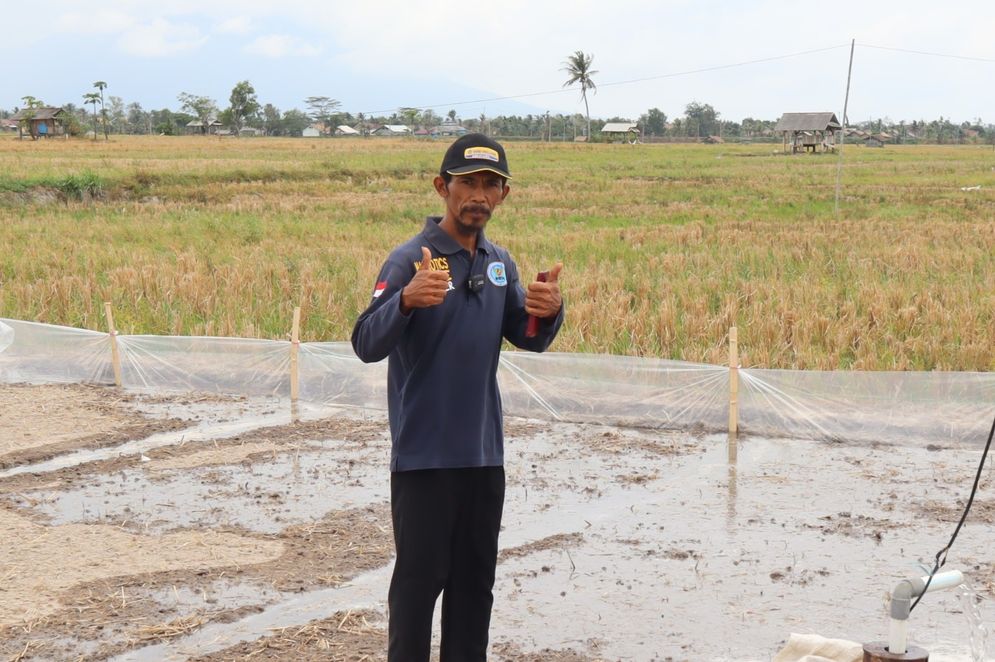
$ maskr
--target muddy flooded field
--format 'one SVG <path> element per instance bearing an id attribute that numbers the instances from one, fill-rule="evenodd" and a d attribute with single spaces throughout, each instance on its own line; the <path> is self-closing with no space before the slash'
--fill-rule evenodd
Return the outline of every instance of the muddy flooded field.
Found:
<path id="1" fill-rule="evenodd" d="M 385 601 L 393 554 L 389 510 L 389 435 L 383 411 L 291 409 L 286 403 L 208 396 L 148 396 L 95 387 L 0 385 L 0 660 L 385 660 Z M 984 440 L 965 447 L 869 445 L 742 437 L 735 462 L 729 462 L 726 437 L 508 418 L 506 422 L 507 494 L 492 625 L 491 659 L 536 661 L 657 660 L 770 660 L 794 631 L 869 643 L 887 638 L 885 595 L 948 542 L 968 496 Z M 995 617 L 995 556 L 992 543 L 995 471 L 986 468 L 970 517 L 949 555 L 947 568 L 964 570 L 972 589 L 929 593 L 911 616 L 911 641 L 931 652 L 931 660 L 976 660 Z"/>

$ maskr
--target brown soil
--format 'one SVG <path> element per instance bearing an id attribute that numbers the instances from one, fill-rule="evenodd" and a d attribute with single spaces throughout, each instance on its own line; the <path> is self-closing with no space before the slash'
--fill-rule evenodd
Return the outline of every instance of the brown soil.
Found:
<path id="1" fill-rule="evenodd" d="M 288 527 L 274 536 L 238 530 L 181 530 L 158 536 L 142 535 L 128 522 L 47 526 L 40 515 L 15 507 L 14 502 L 31 504 L 33 490 L 66 490 L 99 476 L 137 466 L 152 472 L 262 460 L 298 449 L 310 441 L 334 438 L 360 446 L 385 437 L 384 424 L 340 418 L 261 428 L 239 436 L 214 440 L 207 449 L 203 443 L 182 444 L 147 451 L 145 463 L 135 454 L 40 474 L 22 474 L 1 480 L 0 535 L 0 659 L 99 659 L 142 645 L 185 635 L 207 623 L 233 621 L 291 593 L 333 586 L 388 563 L 392 554 L 389 508 L 384 505 L 328 513 L 318 522 Z M 80 386 L 5 386 L 0 386 L 0 439 L 7 444 L 0 451 L 0 466 L 40 460 L 74 449 L 110 446 L 186 424 L 178 420 L 152 421 L 130 409 L 133 404 L 188 405 L 202 401 L 195 397 L 164 398 L 124 395 L 115 389 Z M 237 587 L 244 597 L 236 608 L 213 597 L 227 588 Z M 66 550 L 72 550 L 73 562 L 67 563 Z"/>
<path id="2" fill-rule="evenodd" d="M 509 643 L 500 643 L 492 646 L 491 654 L 495 662 L 604 662 L 604 658 L 596 657 L 570 649 L 558 650 L 545 649 L 535 652 L 525 653 L 516 645 Z M 586 643 L 589 649 L 596 651 L 599 646 L 597 640 L 591 640 Z"/>
<path id="3" fill-rule="evenodd" d="M 8 613 L 7 624 L 0 627 L 0 655 L 12 656 L 26 650 L 33 656 L 75 657 L 88 645 L 92 649 L 87 658 L 103 658 L 139 646 L 185 635 L 207 623 L 232 621 L 256 610 L 283 594 L 339 585 L 363 572 L 388 564 L 393 550 L 388 507 L 384 506 L 329 513 L 322 521 L 305 526 L 289 527 L 276 536 L 217 534 L 230 541 L 240 540 L 278 553 L 267 557 L 236 556 L 234 542 L 228 542 L 223 556 L 214 545 L 206 552 L 218 558 L 212 565 L 194 556 L 166 571 L 154 571 L 162 565 L 148 568 L 103 547 L 99 556 L 108 560 L 117 576 L 106 575 L 95 580 L 79 582 L 63 571 L 42 574 L 60 578 L 57 588 L 44 593 L 49 611 L 30 614 L 22 610 L 39 599 L 23 592 L 0 591 L 0 615 Z M 257 604 L 234 609 L 216 605 L 210 597 L 225 584 L 260 588 Z M 205 596 L 194 608 L 154 597 L 173 591 Z M 173 536 L 206 536 L 192 532 L 149 538 L 147 544 L 159 554 L 167 554 L 165 542 Z M 46 528 L 56 530 L 74 528 L 91 529 L 101 539 L 116 527 L 84 525 Z M 45 557 L 41 563 L 61 564 L 60 551 L 65 543 L 36 555 Z M 204 546 L 183 542 L 194 554 Z M 24 576 L 39 581 L 39 574 L 23 572 Z M 81 544 L 77 534 L 71 544 Z M 32 555 L 26 561 L 40 563 Z M 11 567 L 6 561 L 0 567 Z"/>
<path id="4" fill-rule="evenodd" d="M 552 429 L 549 424 L 540 422 L 506 418 L 504 422 L 504 434 L 506 438 L 529 438 L 538 434 L 545 433 Z"/>
<path id="5" fill-rule="evenodd" d="M 393 543 L 389 505 L 385 503 L 380 506 L 332 512 L 316 523 L 289 527 L 274 538 L 284 544 L 285 552 L 281 557 L 272 561 L 236 569 L 231 575 L 249 581 L 259 581 L 280 591 L 302 591 L 338 585 L 361 573 L 387 565 L 393 554 Z"/>
<path id="6" fill-rule="evenodd" d="M 127 574 L 163 572 L 181 568 L 190 573 L 206 572 L 210 568 L 223 568 L 238 564 L 260 563 L 280 556 L 285 549 L 281 542 L 208 531 L 187 531 L 153 537 L 136 535 L 113 526 L 84 524 L 42 526 L 11 512 L 0 509 L 0 528 L 5 534 L 0 540 L 0 570 L 3 588 L 0 592 L 0 625 L 37 621 L 57 611 L 60 596 L 90 582 Z M 71 552 L 72 563 L 66 562 Z"/>
<path id="7" fill-rule="evenodd" d="M 337 613 L 329 618 L 312 622 L 300 627 L 285 628 L 270 636 L 253 642 L 245 642 L 216 653 L 196 658 L 190 662 L 237 662 L 248 659 L 276 662 L 291 660 L 302 662 L 381 662 L 386 660 L 386 631 L 383 616 L 371 611 Z M 491 658 L 498 662 L 602 662 L 600 658 L 572 650 L 544 650 L 533 653 L 524 653 L 515 645 L 508 643 L 497 643 L 492 646 Z M 587 644 L 590 649 L 597 650 L 599 642 L 592 640 Z"/>
<path id="8" fill-rule="evenodd" d="M 617 455 L 628 454 L 638 451 L 651 455 L 666 456 L 678 455 L 690 452 L 701 452 L 702 448 L 700 444 L 690 443 L 686 434 L 670 434 L 665 431 L 653 431 L 653 435 L 647 435 L 636 429 L 605 430 L 595 441 L 591 440 L 591 449 L 595 451 L 609 455 Z"/>
<path id="9" fill-rule="evenodd" d="M 190 423 L 175 419 L 151 419 L 134 411 L 130 406 L 139 401 L 139 397 L 111 388 L 82 385 L 47 385 L 41 386 L 0 384 L 0 469 L 49 459 L 67 451 L 111 446 L 158 432 L 186 427 Z"/>
<path id="10" fill-rule="evenodd" d="M 369 611 L 339 612 L 326 619 L 311 622 L 303 626 L 282 629 L 270 636 L 251 642 L 245 642 L 210 655 L 194 658 L 191 662 L 236 662 L 247 659 L 277 662 L 292 660 L 303 662 L 381 662 L 386 660 L 386 632 L 382 615 Z"/>
<path id="11" fill-rule="evenodd" d="M 584 538 L 581 533 L 573 532 L 575 533 L 553 535 L 534 542 L 516 547 L 504 549 L 500 551 L 498 562 L 502 562 L 510 558 L 522 557 L 539 551 L 553 549 L 560 549 L 581 544 Z"/>
<path id="12" fill-rule="evenodd" d="M 948 523 L 954 525 L 960 520 L 967 503 L 961 498 L 948 503 L 936 501 L 922 502 L 918 505 L 919 512 L 924 517 Z M 995 500 L 991 499 L 985 500 L 976 497 L 972 504 L 966 523 L 983 524 L 990 525 L 995 523 Z"/>
<path id="13" fill-rule="evenodd" d="M 855 515 L 849 512 L 840 512 L 835 515 L 827 515 L 819 518 L 820 524 L 804 524 L 805 528 L 816 529 L 826 534 L 837 534 L 847 536 L 871 538 L 880 543 L 886 531 L 896 528 L 902 525 L 893 521 L 878 519 L 861 515 Z"/>

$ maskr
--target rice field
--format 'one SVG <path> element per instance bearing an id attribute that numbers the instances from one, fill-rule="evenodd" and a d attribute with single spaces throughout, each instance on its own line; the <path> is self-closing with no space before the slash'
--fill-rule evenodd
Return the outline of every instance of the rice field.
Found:
<path id="1" fill-rule="evenodd" d="M 510 249 L 524 275 L 564 261 L 561 283 L 569 314 L 553 350 L 661 357 L 712 363 L 725 362 L 728 327 L 737 324 L 742 365 L 756 367 L 814 369 L 989 371 L 995 369 L 995 151 L 978 146 L 845 146 L 840 215 L 833 214 L 837 159 L 834 155 L 782 156 L 777 145 L 623 145 L 508 142 L 513 192 L 488 225 L 488 237 Z M 302 306 L 302 340 L 347 340 L 355 317 L 367 304 L 379 266 L 390 249 L 419 231 L 425 216 L 443 210 L 430 184 L 447 143 L 418 140 L 114 137 L 109 141 L 0 141 L 0 316 L 104 330 L 103 301 L 112 301 L 117 327 L 123 333 L 287 338 L 294 306 Z"/>

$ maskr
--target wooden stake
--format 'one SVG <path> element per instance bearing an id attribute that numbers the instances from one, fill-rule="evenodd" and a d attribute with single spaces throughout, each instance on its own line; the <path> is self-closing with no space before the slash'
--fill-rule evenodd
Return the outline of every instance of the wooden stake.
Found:
<path id="1" fill-rule="evenodd" d="M 738 430 L 738 392 L 739 388 L 738 379 L 738 336 L 737 327 L 733 326 L 729 330 L 729 377 L 730 391 L 728 431 L 729 435 L 729 457 L 731 461 L 736 459 L 736 438 Z"/>
<path id="2" fill-rule="evenodd" d="M 299 394 L 299 373 L 298 358 L 300 341 L 299 339 L 301 307 L 295 307 L 293 313 L 293 320 L 291 338 L 291 353 L 290 358 L 291 380 L 291 402 L 297 402 Z"/>
<path id="3" fill-rule="evenodd" d="M 120 358 L 116 339 L 117 333 L 114 324 L 112 310 L 110 302 L 105 302 L 105 314 L 107 322 L 112 354 L 112 362 L 115 384 L 119 388 L 122 384 L 122 380 Z"/>

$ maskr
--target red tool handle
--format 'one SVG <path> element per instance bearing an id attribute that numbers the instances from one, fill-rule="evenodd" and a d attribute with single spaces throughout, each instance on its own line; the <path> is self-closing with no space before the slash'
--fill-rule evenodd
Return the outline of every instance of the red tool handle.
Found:
<path id="1" fill-rule="evenodd" d="M 538 327 L 539 319 L 532 315 L 529 315 L 527 322 L 527 326 L 525 335 L 528 339 L 536 336 L 538 332 Z M 549 271 L 542 271 L 537 274 L 536 280 L 539 282 L 547 282 Z"/>

